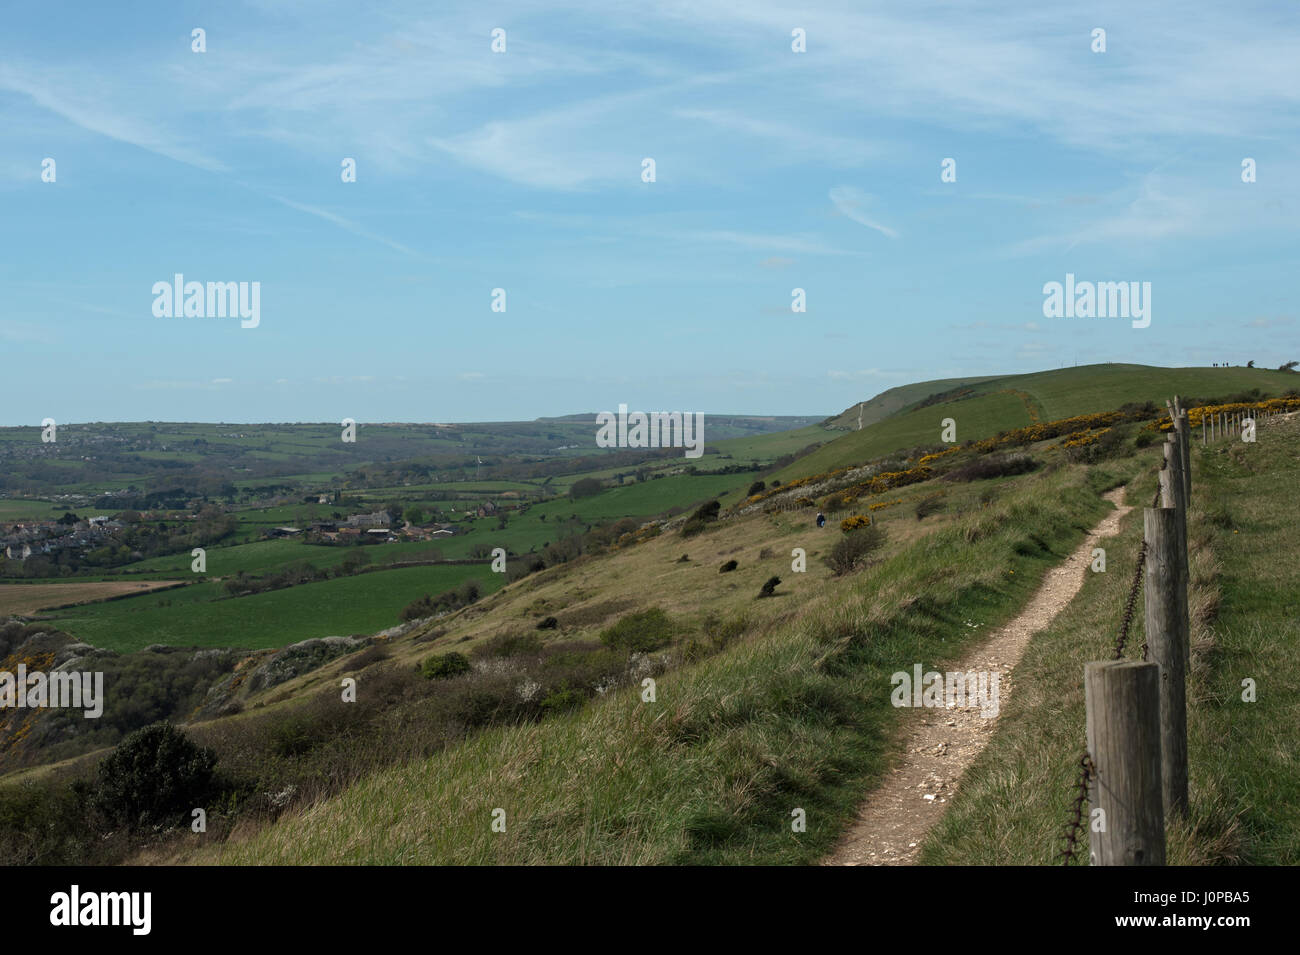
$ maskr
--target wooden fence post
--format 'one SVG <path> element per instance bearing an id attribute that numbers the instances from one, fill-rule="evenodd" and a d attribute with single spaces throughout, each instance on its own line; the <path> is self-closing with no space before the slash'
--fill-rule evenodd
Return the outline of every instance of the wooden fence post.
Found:
<path id="1" fill-rule="evenodd" d="M 1176 508 L 1145 509 L 1144 533 L 1147 546 L 1145 573 L 1145 623 L 1149 659 L 1160 666 L 1160 717 L 1162 798 L 1165 818 L 1186 814 L 1188 794 L 1186 719 L 1186 675 L 1189 651 L 1189 633 L 1186 562 L 1183 533 Z"/>
<path id="2" fill-rule="evenodd" d="M 1165 843 L 1159 724 L 1159 665 L 1150 662 L 1108 661 L 1084 664 L 1087 747 L 1095 768 L 1089 794 L 1091 807 L 1103 811 L 1096 830 L 1090 833 L 1090 864 L 1108 866 L 1165 865 Z"/>
<path id="3" fill-rule="evenodd" d="M 1177 432 L 1180 442 L 1180 448 L 1182 467 L 1182 474 L 1185 490 L 1185 499 L 1190 504 L 1191 490 L 1190 440 L 1191 440 L 1189 420 L 1186 411 L 1182 410 L 1179 415 Z"/>

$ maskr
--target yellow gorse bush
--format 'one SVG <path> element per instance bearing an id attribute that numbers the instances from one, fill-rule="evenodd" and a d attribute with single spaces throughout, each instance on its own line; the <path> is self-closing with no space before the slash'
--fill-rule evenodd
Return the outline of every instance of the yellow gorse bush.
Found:
<path id="1" fill-rule="evenodd" d="M 1300 409 L 1300 397 L 1280 397 L 1251 402 L 1241 402 L 1202 406 L 1187 409 L 1189 427 L 1200 427 L 1203 420 L 1222 414 L 1230 414 L 1249 411 L 1265 411 L 1273 413 L 1286 412 Z M 1167 415 L 1151 425 L 1151 429 L 1166 432 L 1172 430 L 1172 423 Z"/>

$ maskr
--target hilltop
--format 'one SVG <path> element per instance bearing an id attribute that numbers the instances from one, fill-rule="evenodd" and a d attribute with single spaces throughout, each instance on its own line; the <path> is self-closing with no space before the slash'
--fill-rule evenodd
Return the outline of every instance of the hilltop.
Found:
<path id="1" fill-rule="evenodd" d="M 1167 397 L 1178 393 L 1190 403 L 1249 392 L 1278 395 L 1300 386 L 1300 376 L 1293 372 L 1241 367 L 1209 368 L 1171 368 L 1132 364 L 1105 363 L 1024 374 L 971 379 L 945 379 L 923 382 L 882 393 L 866 403 L 862 430 L 857 430 L 857 404 L 829 420 L 825 430 L 832 439 L 812 453 L 776 471 L 772 476 L 783 481 L 855 464 L 907 448 L 940 446 L 943 419 L 954 419 L 958 443 L 990 437 L 1000 432 L 1041 422 L 1113 410 L 1125 405 L 1153 403 L 1162 408 Z"/>

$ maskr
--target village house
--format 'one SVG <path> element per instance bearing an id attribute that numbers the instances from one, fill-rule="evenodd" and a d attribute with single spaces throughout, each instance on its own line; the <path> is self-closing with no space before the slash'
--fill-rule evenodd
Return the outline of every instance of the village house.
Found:
<path id="1" fill-rule="evenodd" d="M 378 511 L 368 514 L 354 515 L 348 518 L 344 525 L 350 527 L 364 528 L 389 527 L 390 519 L 386 511 Z"/>

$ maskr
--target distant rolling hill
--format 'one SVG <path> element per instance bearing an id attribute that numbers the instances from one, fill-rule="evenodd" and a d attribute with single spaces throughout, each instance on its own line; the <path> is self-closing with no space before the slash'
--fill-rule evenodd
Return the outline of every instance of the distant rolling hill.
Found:
<path id="1" fill-rule="evenodd" d="M 1300 374 L 1255 368 L 1169 368 L 1130 364 L 1097 364 L 1019 375 L 926 381 L 885 392 L 865 404 L 862 430 L 857 430 L 858 404 L 826 422 L 829 427 L 847 427 L 851 430 L 773 475 L 783 481 L 868 461 L 903 448 L 939 444 L 942 419 L 954 418 L 958 442 L 988 437 L 1004 430 L 1071 416 L 1112 410 L 1127 403 L 1162 402 L 1175 393 L 1192 400 L 1214 398 L 1254 389 L 1273 396 L 1300 387 Z M 877 420 L 869 424 L 868 409 L 877 414 Z M 946 396 L 946 400 L 926 401 L 934 395 Z"/>
<path id="2" fill-rule="evenodd" d="M 906 408 L 935 394 L 971 387 L 984 382 L 998 380 L 997 375 L 965 378 L 939 379 L 898 386 L 887 390 L 868 400 L 852 406 L 840 414 L 826 420 L 824 426 L 830 428 L 856 430 L 860 424 L 865 427 L 891 416 Z"/>

